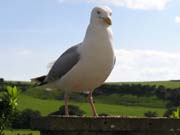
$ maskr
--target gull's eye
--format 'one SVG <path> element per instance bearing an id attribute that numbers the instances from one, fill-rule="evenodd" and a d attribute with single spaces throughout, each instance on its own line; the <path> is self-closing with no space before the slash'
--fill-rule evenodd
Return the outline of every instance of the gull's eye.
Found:
<path id="1" fill-rule="evenodd" d="M 112 12 L 110 12 L 110 16 L 112 16 Z"/>
<path id="2" fill-rule="evenodd" d="M 101 12 L 99 11 L 97 11 L 97 14 L 101 14 Z"/>

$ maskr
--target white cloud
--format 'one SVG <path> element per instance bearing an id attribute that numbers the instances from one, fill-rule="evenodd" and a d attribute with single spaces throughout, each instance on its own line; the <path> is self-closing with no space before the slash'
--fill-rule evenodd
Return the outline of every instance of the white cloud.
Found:
<path id="1" fill-rule="evenodd" d="M 176 16 L 175 19 L 175 23 L 180 24 L 180 16 Z"/>
<path id="2" fill-rule="evenodd" d="M 59 0 L 60 3 L 67 2 L 90 2 L 100 4 L 110 4 L 116 6 L 121 6 L 126 7 L 132 9 L 150 10 L 162 10 L 167 6 L 170 1 L 173 1 L 171 0 L 97 0 L 99 1 L 95 0 Z"/>
<path id="3" fill-rule="evenodd" d="M 45 57 L 41 51 L 40 52 L 37 50 L 33 50 L 30 48 L 26 48 L 4 47 L 0 47 L 0 59 L 1 63 L 0 70 L 0 79 L 1 77 L 4 78 L 6 80 L 24 80 L 28 81 L 33 77 L 44 74 L 46 72 L 46 68 L 47 62 L 45 58 L 43 57 Z"/>
<path id="4" fill-rule="evenodd" d="M 151 50 L 116 50 L 117 61 L 115 65 L 114 69 L 107 81 L 115 82 L 132 81 L 146 81 L 163 80 L 167 80 L 180 79 L 180 54 L 157 51 Z"/>
<path id="5" fill-rule="evenodd" d="M 173 53 L 160 51 L 150 50 L 126 50 L 121 49 L 115 51 L 116 55 L 116 63 L 114 68 L 112 72 L 107 81 L 112 82 L 136 81 L 146 81 L 165 80 L 169 80 L 180 79 L 180 53 Z M 48 57 L 51 56 L 49 50 L 46 52 L 39 51 L 35 49 L 29 48 L 21 48 L 17 49 L 17 48 L 4 49 L 1 46 L 0 51 L 0 59 L 1 63 L 0 70 L 0 76 L 8 80 L 28 80 L 31 78 L 45 74 L 48 72 L 47 66 L 48 62 L 53 60 L 57 58 L 59 54 L 55 54 L 53 53 L 52 57 Z M 49 54 L 49 56 L 46 55 Z M 7 56 L 8 53 L 8 58 Z"/>

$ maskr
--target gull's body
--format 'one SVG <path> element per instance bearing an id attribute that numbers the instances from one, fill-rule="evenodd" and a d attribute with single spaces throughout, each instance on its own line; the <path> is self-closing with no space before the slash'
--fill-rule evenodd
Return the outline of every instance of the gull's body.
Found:
<path id="1" fill-rule="evenodd" d="M 88 35 L 89 36 L 94 39 L 88 39 L 82 43 L 78 45 L 77 44 L 77 48 L 76 52 L 80 54 L 80 58 L 76 65 L 65 75 L 61 78 L 56 81 L 56 84 L 58 88 L 68 91 L 75 91 L 80 92 L 87 91 L 91 91 L 103 83 L 109 75 L 113 67 L 114 63 L 114 54 L 112 46 L 112 42 L 111 40 L 102 40 L 96 39 L 100 37 L 96 35 L 100 35 L 104 38 L 108 38 L 108 36 L 112 34 L 110 30 L 108 29 L 103 30 L 96 32 L 96 30 L 92 32 L 91 26 L 89 27 L 90 31 L 91 32 L 87 31 Z"/>
<path id="2" fill-rule="evenodd" d="M 40 77 L 41 83 L 48 87 L 55 88 L 65 91 L 65 105 L 66 115 L 68 115 L 67 98 L 67 94 L 70 92 L 78 92 L 89 91 L 89 101 L 91 105 L 93 114 L 95 117 L 97 114 L 93 103 L 92 96 L 92 91 L 97 87 L 101 85 L 107 78 L 111 72 L 113 68 L 115 62 L 115 58 L 113 48 L 113 37 L 112 32 L 109 26 L 111 23 L 111 11 L 108 7 L 105 6 L 101 7 L 96 7 L 92 10 L 90 23 L 87 29 L 85 37 L 82 43 L 72 47 L 60 56 L 50 70 L 47 76 Z M 36 77 L 35 80 L 39 80 Z"/>

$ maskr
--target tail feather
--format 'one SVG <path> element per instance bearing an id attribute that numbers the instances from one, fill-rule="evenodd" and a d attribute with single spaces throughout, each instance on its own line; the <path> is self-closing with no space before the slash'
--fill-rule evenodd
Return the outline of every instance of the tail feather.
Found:
<path id="1" fill-rule="evenodd" d="M 41 85 L 46 84 L 45 80 L 46 76 L 47 75 L 44 75 L 39 77 L 33 78 L 32 77 L 31 82 L 35 83 L 35 84 L 40 86 Z"/>

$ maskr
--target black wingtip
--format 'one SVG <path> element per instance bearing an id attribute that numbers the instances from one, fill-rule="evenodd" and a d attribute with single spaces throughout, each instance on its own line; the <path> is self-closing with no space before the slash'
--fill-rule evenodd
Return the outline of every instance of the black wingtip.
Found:
<path id="1" fill-rule="evenodd" d="M 45 84 L 47 84 L 47 82 L 45 82 L 46 75 L 44 75 L 39 77 L 33 78 L 31 79 L 31 83 L 32 81 L 35 85 L 36 86 L 41 86 Z"/>

